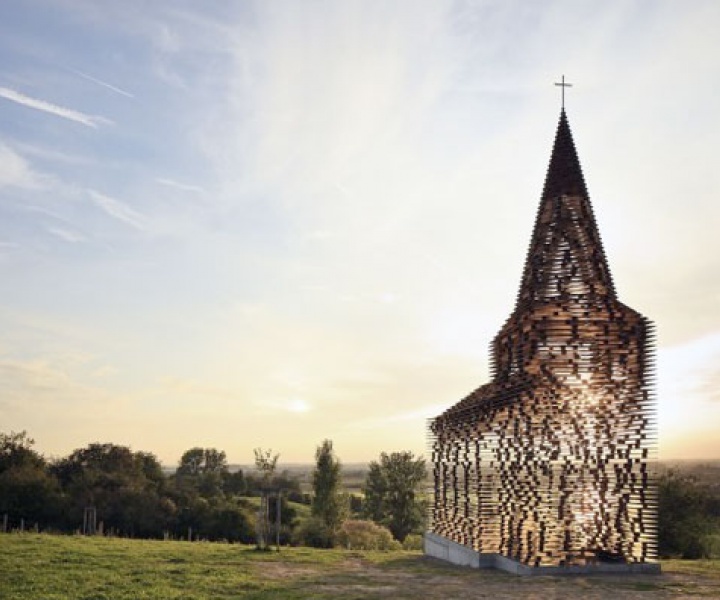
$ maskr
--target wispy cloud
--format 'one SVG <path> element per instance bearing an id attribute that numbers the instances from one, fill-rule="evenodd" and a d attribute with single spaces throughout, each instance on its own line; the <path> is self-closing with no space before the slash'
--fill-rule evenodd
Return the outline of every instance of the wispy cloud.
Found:
<path id="1" fill-rule="evenodd" d="M 49 226 L 46 229 L 48 232 L 65 241 L 71 243 L 76 243 L 80 242 L 85 241 L 85 237 L 76 232 L 73 232 L 62 228 Z"/>
<path id="2" fill-rule="evenodd" d="M 70 220 L 55 211 L 42 206 L 29 204 L 21 207 L 28 212 L 37 213 L 49 217 L 62 223 L 72 228 L 74 227 L 74 223 Z"/>
<path id="3" fill-rule="evenodd" d="M 94 166 L 100 164 L 101 160 L 96 156 L 83 155 L 69 152 L 67 148 L 60 150 L 56 150 L 39 145 L 22 141 L 13 140 L 13 146 L 19 150 L 25 155 L 45 161 L 51 161 L 57 163 L 72 165 L 89 166 Z"/>
<path id="4" fill-rule="evenodd" d="M 20 360 L 3 357 L 0 361 L 0 375 L 3 380 L 6 393 L 4 399 L 4 405 L 21 404 L 28 399 L 38 400 L 55 401 L 54 394 L 71 396 L 86 388 L 74 379 L 61 365 L 52 364 L 45 360 Z"/>
<path id="5" fill-rule="evenodd" d="M 48 178 L 35 172 L 30 166 L 23 156 L 17 153 L 6 145 L 0 144 L 0 188 L 7 186 L 17 187 L 27 189 L 41 189 L 46 187 Z"/>
<path id="6" fill-rule="evenodd" d="M 6 99 L 28 107 L 79 123 L 94 128 L 101 124 L 111 124 L 113 122 L 103 117 L 90 115 L 76 110 L 54 104 L 41 99 L 33 98 L 9 88 L 0 87 L 0 96 Z"/>
<path id="7" fill-rule="evenodd" d="M 93 419 L 90 407 L 110 403 L 122 405 L 123 399 L 96 385 L 76 373 L 73 369 L 55 360 L 41 359 L 28 360 L 0 357 L 0 377 L 3 382 L 3 394 L 0 400 L 0 412 L 10 417 L 11 422 L 25 423 L 35 414 L 42 413 L 49 423 L 55 423 L 64 418 L 69 418 L 72 423 L 68 429 L 88 424 L 97 428 L 98 422 Z M 32 430 L 53 438 L 52 426 L 45 433 L 42 424 Z"/>
<path id="8" fill-rule="evenodd" d="M 93 202 L 108 215 L 133 227 L 139 230 L 145 230 L 145 217 L 126 204 L 89 188 L 88 193 Z"/>
<path id="9" fill-rule="evenodd" d="M 404 412 L 374 418 L 360 419 L 348 425 L 349 428 L 374 429 L 393 426 L 399 423 L 410 422 L 420 423 L 437 416 L 449 407 L 447 404 L 431 404 L 421 408 Z"/>
<path id="10" fill-rule="evenodd" d="M 185 191 L 200 193 L 204 193 L 207 191 L 200 186 L 178 182 L 172 179 L 166 178 L 156 178 L 155 181 L 159 184 Z"/>
<path id="11" fill-rule="evenodd" d="M 102 80 L 95 78 L 88 74 L 81 71 L 69 68 L 68 70 L 77 75 L 87 80 L 97 84 L 125 97 L 132 98 L 136 97 L 133 94 Z"/>
<path id="12" fill-rule="evenodd" d="M 211 385 L 195 380 L 176 377 L 166 377 L 161 380 L 161 387 L 173 393 L 179 393 L 197 397 L 212 398 L 223 400 L 239 401 L 243 399 L 242 395 L 236 391 Z"/>

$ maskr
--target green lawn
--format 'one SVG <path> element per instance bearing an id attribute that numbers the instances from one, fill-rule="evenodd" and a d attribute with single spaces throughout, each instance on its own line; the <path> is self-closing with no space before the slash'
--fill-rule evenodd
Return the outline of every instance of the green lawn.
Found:
<path id="1" fill-rule="evenodd" d="M 110 599 L 281 598 L 307 598 L 303 584 L 320 576 L 336 572 L 335 566 L 352 558 L 378 563 L 387 558 L 397 559 L 414 553 L 386 554 L 367 552 L 361 554 L 342 551 L 324 551 L 305 548 L 287 548 L 280 552 L 258 552 L 251 546 L 214 543 L 136 540 L 114 538 L 20 534 L 0 534 L 0 599 Z"/>
<path id="2" fill-rule="evenodd" d="M 225 544 L 152 541 L 25 534 L 0 534 L 0 600 L 105 599 L 276 599 L 383 598 L 419 600 L 449 598 L 578 598 L 667 598 L 695 596 L 720 599 L 720 561 L 666 561 L 662 576 L 589 577 L 552 577 L 522 578 L 495 571 L 480 571 L 456 567 L 423 557 L 419 552 L 359 552 L 289 548 L 279 552 L 260 553 L 247 546 Z"/>

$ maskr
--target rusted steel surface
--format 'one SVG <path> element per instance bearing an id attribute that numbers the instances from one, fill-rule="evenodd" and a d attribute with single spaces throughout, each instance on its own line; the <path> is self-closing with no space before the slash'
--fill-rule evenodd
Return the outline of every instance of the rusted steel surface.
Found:
<path id="1" fill-rule="evenodd" d="M 650 562 L 656 559 L 656 496 L 651 474 L 656 438 L 652 390 L 654 341 L 652 322 L 617 299 L 567 119 L 563 109 L 514 312 L 491 343 L 492 380 L 428 423 L 433 456 L 435 497 L 430 511 L 431 531 L 484 553 L 498 553 L 531 566 L 587 564 L 599 561 Z"/>

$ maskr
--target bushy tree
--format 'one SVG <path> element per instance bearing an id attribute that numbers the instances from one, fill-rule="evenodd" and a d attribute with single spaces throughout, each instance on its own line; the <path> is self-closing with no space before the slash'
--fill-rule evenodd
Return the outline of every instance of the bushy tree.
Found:
<path id="1" fill-rule="evenodd" d="M 425 461 L 421 458 L 415 458 L 412 452 L 395 452 L 390 454 L 382 453 L 379 462 L 373 461 L 370 465 L 364 488 L 365 496 L 365 509 L 366 516 L 376 522 L 387 526 L 397 540 L 403 542 L 408 534 L 422 527 L 424 520 L 424 505 L 419 496 L 420 487 L 427 476 Z"/>
<path id="2" fill-rule="evenodd" d="M 168 512 L 173 504 L 164 501 L 165 478 L 160 464 L 152 454 L 142 452 L 134 453 L 126 446 L 95 443 L 74 451 L 69 457 L 60 460 L 51 466 L 51 470 L 58 479 L 67 498 L 67 508 L 64 525 L 65 529 L 79 527 L 85 507 L 93 506 L 96 510 L 98 520 L 102 522 L 106 530 L 114 530 L 125 535 L 144 537 L 160 537 L 169 524 L 173 515 Z"/>

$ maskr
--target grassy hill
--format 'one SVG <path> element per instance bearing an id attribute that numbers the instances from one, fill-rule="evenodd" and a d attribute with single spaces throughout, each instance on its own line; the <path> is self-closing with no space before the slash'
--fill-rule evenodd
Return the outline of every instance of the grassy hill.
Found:
<path id="1" fill-rule="evenodd" d="M 398 599 L 541 598 L 601 598 L 646 599 L 684 597 L 720 597 L 720 561 L 668 561 L 663 563 L 664 574 L 659 576 L 521 578 L 494 571 L 480 571 L 456 567 L 424 557 L 418 552 L 364 552 L 288 548 L 279 553 L 258 553 L 251 547 L 238 545 L 20 534 L 0 534 L 0 599 L 11 600 L 201 599 L 370 599 L 375 598 Z"/>

